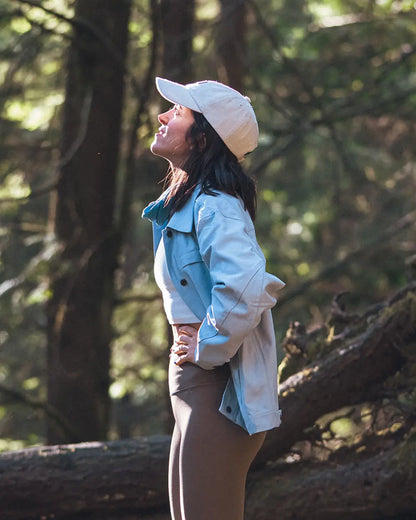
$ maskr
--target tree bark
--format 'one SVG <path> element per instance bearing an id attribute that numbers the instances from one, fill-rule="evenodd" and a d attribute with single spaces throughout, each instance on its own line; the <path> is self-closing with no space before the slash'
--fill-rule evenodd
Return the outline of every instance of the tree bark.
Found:
<path id="1" fill-rule="evenodd" d="M 182 83 L 189 83 L 192 79 L 192 45 L 194 33 L 194 20 L 195 0 L 188 0 L 185 2 L 182 0 L 160 0 L 160 7 L 161 30 L 160 34 L 162 42 L 162 70 L 165 78 Z"/>
<path id="2" fill-rule="evenodd" d="M 167 464 L 169 437 L 148 439 L 36 448 L 0 455 L 0 506 L 3 520 L 31 520 L 36 518 L 112 520 L 154 518 L 155 512 L 167 520 Z M 415 437 L 407 442 L 381 453 L 346 464 L 322 465 L 307 464 L 299 467 L 269 466 L 249 473 L 245 520 L 267 520 L 277 517 L 281 520 L 329 520 L 338 519 L 382 520 L 399 516 L 403 520 L 416 511 L 416 481 L 412 476 L 416 470 Z"/>
<path id="3" fill-rule="evenodd" d="M 115 511 L 122 512 L 147 510 L 167 503 L 167 466 L 169 443 L 169 437 L 154 437 L 137 441 L 129 440 L 105 443 L 98 442 L 27 449 L 19 452 L 0 455 L 0 508 L 2 520 L 18 520 L 37 518 L 77 518 L 77 513 L 89 519 L 96 515 L 100 518 L 104 518 L 104 513 Z"/>
<path id="4" fill-rule="evenodd" d="M 346 327 L 346 336 L 343 340 L 341 335 L 334 340 L 333 344 L 341 343 L 338 347 L 331 351 L 320 360 L 307 366 L 302 370 L 290 377 L 280 385 L 281 405 L 283 412 L 281 426 L 268 434 L 264 445 L 257 459 L 257 464 L 263 464 L 268 460 L 276 459 L 288 451 L 295 441 L 300 438 L 305 428 L 312 426 L 317 419 L 325 414 L 345 406 L 375 399 L 384 380 L 398 371 L 406 361 L 400 348 L 416 342 L 416 284 L 413 283 L 400 292 L 371 316 L 365 315 L 352 328 Z"/>
<path id="5" fill-rule="evenodd" d="M 415 470 L 415 457 L 409 459 L 408 453 L 416 453 L 416 438 L 394 448 L 371 457 L 340 465 L 324 465 L 287 468 L 278 467 L 274 469 L 252 473 L 247 493 L 246 520 L 269 520 L 275 518 L 282 520 L 349 520 L 353 518 L 361 520 L 373 520 L 392 519 L 411 520 L 416 512 L 416 482 L 412 476 Z"/>
<path id="6" fill-rule="evenodd" d="M 114 228 L 114 211 L 122 105 L 124 86 L 124 62 L 127 50 L 127 30 L 131 0 L 116 2 L 109 0 L 79 0 L 75 5 L 75 20 L 82 20 L 82 24 L 74 24 L 74 37 L 69 51 L 66 93 L 63 116 L 61 173 L 58 184 L 55 224 L 57 238 L 63 247 L 51 273 L 51 297 L 48 308 L 48 403 L 66 419 L 58 425 L 55 421 L 48 421 L 48 441 L 54 444 L 106 438 L 109 413 L 108 391 L 112 309 L 113 305 L 113 276 L 116 265 L 119 243 Z"/>
<path id="7" fill-rule="evenodd" d="M 237 90 L 243 92 L 244 88 L 244 79 L 247 68 L 247 60 L 245 40 L 246 25 L 245 20 L 246 11 L 245 6 L 245 0 L 221 0 L 221 13 L 218 27 L 217 42 L 217 54 L 223 66 L 218 70 L 220 80 Z"/>

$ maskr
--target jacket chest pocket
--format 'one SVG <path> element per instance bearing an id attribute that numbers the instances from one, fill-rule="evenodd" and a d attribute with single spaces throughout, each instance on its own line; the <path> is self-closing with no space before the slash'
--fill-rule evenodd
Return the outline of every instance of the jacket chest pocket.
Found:
<path id="1" fill-rule="evenodd" d="M 211 281 L 209 272 L 197 248 L 193 248 L 182 251 L 173 256 L 173 263 L 174 273 L 172 273 L 172 280 L 176 282 L 176 286 L 182 297 L 187 304 L 194 313 L 202 321 L 206 314 L 206 310 L 211 302 Z"/>
<path id="2" fill-rule="evenodd" d="M 192 264 L 203 263 L 203 261 L 198 249 L 197 248 L 189 250 L 180 253 L 180 254 L 175 255 L 176 262 L 179 268 L 183 269 Z"/>

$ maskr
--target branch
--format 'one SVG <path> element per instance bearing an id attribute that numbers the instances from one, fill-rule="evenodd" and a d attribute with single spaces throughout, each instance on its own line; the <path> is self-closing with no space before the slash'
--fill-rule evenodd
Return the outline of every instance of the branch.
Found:
<path id="1" fill-rule="evenodd" d="M 410 454 L 415 452 L 416 440 L 414 436 L 390 450 L 382 450 L 373 456 L 361 456 L 346 464 L 296 465 L 283 467 L 279 465 L 265 473 L 259 472 L 249 474 L 246 513 L 247 520 L 268 520 L 273 517 L 282 520 L 349 520 L 353 518 L 360 520 L 371 519 L 413 518 L 411 512 L 415 512 L 416 480 L 413 476 L 415 469 L 415 459 Z"/>
<path id="2" fill-rule="evenodd" d="M 29 395 L 0 383 L 0 392 L 1 392 L 13 400 L 25 404 L 31 408 L 40 410 L 53 420 L 54 420 L 59 427 L 64 431 L 66 435 L 69 435 L 75 438 L 79 438 L 72 426 L 58 410 L 46 402 L 34 398 Z"/>
<path id="3" fill-rule="evenodd" d="M 312 286 L 331 276 L 335 273 L 347 267 L 353 261 L 360 257 L 374 253 L 378 249 L 385 246 L 387 241 L 402 231 L 416 223 L 416 210 L 406 214 L 389 227 L 374 238 L 367 241 L 366 244 L 358 247 L 349 252 L 344 258 L 325 267 L 315 276 L 310 278 L 293 289 L 285 291 L 279 298 L 279 307 L 285 304 L 289 301 L 299 296 L 308 290 Z"/>
<path id="4" fill-rule="evenodd" d="M 2 520 L 21 520 L 31 518 L 56 518 L 67 517 L 76 518 L 76 514 L 86 514 L 85 518 L 96 518 L 93 513 L 102 513 L 104 519 L 109 512 L 127 509 L 144 510 L 167 503 L 167 464 L 170 438 L 161 436 L 148 439 L 106 442 L 92 442 L 73 445 L 66 445 L 35 448 L 0 455 L 0 506 Z"/>
<path id="5" fill-rule="evenodd" d="M 155 293 L 150 295 L 138 294 L 123 297 L 119 297 L 114 300 L 114 304 L 118 306 L 118 305 L 122 305 L 128 303 L 134 302 L 145 303 L 150 303 L 156 301 L 161 300 L 161 296 L 159 293 Z"/>
<path id="6" fill-rule="evenodd" d="M 346 172 L 350 173 L 352 178 L 356 178 L 363 186 L 368 181 L 362 170 L 357 163 L 354 156 L 347 151 L 348 146 L 345 143 L 339 136 L 334 124 L 330 123 L 328 127 L 335 150 L 339 157 L 343 167 Z"/>
<path id="7" fill-rule="evenodd" d="M 388 73 L 392 72 L 416 54 L 416 45 L 402 50 L 398 58 L 389 61 L 379 68 L 378 73 L 369 86 L 356 93 L 350 93 L 346 90 L 347 95 L 341 100 L 325 104 L 324 100 L 316 96 L 307 76 L 303 73 L 294 60 L 287 57 L 283 49 L 277 33 L 268 23 L 254 0 L 246 0 L 253 12 L 257 23 L 269 41 L 274 51 L 278 52 L 287 71 L 291 72 L 295 76 L 302 88 L 308 95 L 311 101 L 310 106 L 320 110 L 321 116 L 305 121 L 304 114 L 296 115 L 285 110 L 277 104 L 275 94 L 266 93 L 270 106 L 282 114 L 290 122 L 286 129 L 268 129 L 274 137 L 293 136 L 287 143 L 268 154 L 254 171 L 257 174 L 267 167 L 271 162 L 282 155 L 302 136 L 308 132 L 322 126 L 328 127 L 332 132 L 334 124 L 354 117 L 368 115 L 376 115 L 387 108 L 393 109 L 399 103 L 411 97 L 416 91 L 412 84 L 406 88 L 384 89 L 393 93 L 385 95 L 374 88 L 390 80 Z M 371 102 L 366 101 L 370 95 Z M 338 152 L 342 151 L 338 145 Z"/>
<path id="8" fill-rule="evenodd" d="M 304 133 L 301 130 L 296 133 L 294 132 L 287 140 L 284 144 L 270 149 L 262 153 L 262 158 L 258 159 L 255 166 L 250 169 L 249 175 L 259 179 L 270 163 L 282 156 L 286 153 L 294 146 L 303 138 Z"/>
<path id="9" fill-rule="evenodd" d="M 84 142 L 87 131 L 92 101 L 92 88 L 90 87 L 86 92 L 84 97 L 80 124 L 77 135 L 73 142 L 63 156 L 60 158 L 58 163 L 55 168 L 54 180 L 49 184 L 42 188 L 23 197 L 15 198 L 6 198 L 0 199 L 0 204 L 14 202 L 23 202 L 46 194 L 56 189 L 61 175 L 60 170 L 69 163 Z"/>
<path id="10" fill-rule="evenodd" d="M 334 338 L 331 344 L 321 348 L 328 348 L 329 353 L 321 359 L 306 366 L 280 384 L 280 402 L 283 413 L 281 426 L 276 430 L 270 431 L 255 464 L 261 465 L 270 460 L 276 460 L 283 455 L 301 438 L 305 428 L 312 426 L 319 417 L 347 406 L 377 399 L 383 382 L 403 367 L 407 360 L 400 350 L 415 343 L 416 335 L 416 282 L 401 290 L 373 315 L 371 322 L 363 318 L 358 322 L 343 341 Z"/>
<path id="11" fill-rule="evenodd" d="M 73 24 L 75 25 L 79 23 L 79 21 L 77 21 L 64 15 L 64 14 L 60 13 L 53 9 L 45 7 L 40 1 L 28 0 L 13 0 L 16 2 L 40 9 L 46 13 L 51 15 L 59 20 L 64 21 L 71 25 Z"/>
<path id="12" fill-rule="evenodd" d="M 63 14 L 53 9 L 48 8 L 33 0 L 14 0 L 16 1 L 30 6 L 38 8 L 60 20 L 64 21 L 77 29 L 85 30 L 98 40 L 108 52 L 122 72 L 131 82 L 136 93 L 140 93 L 142 89 L 133 75 L 129 73 L 123 60 L 115 45 L 113 43 L 99 27 L 82 18 L 76 17 L 70 18 Z"/>
<path id="13" fill-rule="evenodd" d="M 50 242 L 44 241 L 44 248 L 34 257 L 33 257 L 20 275 L 14 278 L 6 280 L 0 284 L 0 297 L 7 293 L 8 291 L 16 289 L 23 285 L 31 275 L 33 275 L 41 262 L 49 261 L 58 250 L 59 246 L 56 242 Z"/>
<path id="14" fill-rule="evenodd" d="M 47 25 L 38 20 L 36 20 L 30 17 L 27 12 L 26 12 L 21 9 L 17 9 L 14 14 L 21 17 L 25 18 L 31 25 L 40 29 L 41 33 L 47 34 L 51 34 L 62 38 L 69 41 L 73 41 L 73 37 L 65 32 L 59 31 L 54 28 L 47 27 Z M 19 1 L 21 0 L 14 0 Z"/>
<path id="15" fill-rule="evenodd" d="M 79 29 L 87 30 L 91 34 L 99 41 L 103 44 L 105 48 L 109 51 L 111 56 L 115 59 L 116 63 L 124 69 L 123 61 L 117 49 L 109 38 L 107 38 L 106 34 L 100 30 L 97 26 L 82 18 L 78 18 L 74 17 L 70 18 L 63 14 L 53 9 L 45 7 L 39 2 L 32 0 L 14 0 L 20 3 L 28 5 L 42 10 L 46 13 Z"/>
<path id="16" fill-rule="evenodd" d="M 12 197 L 0 198 L 0 204 L 18 202 L 22 202 L 36 198 L 44 195 L 49 193 L 57 188 L 57 181 L 54 181 L 37 190 L 31 191 L 28 195 L 21 197 Z"/>
<path id="17" fill-rule="evenodd" d="M 321 118 L 312 119 L 310 123 L 313 127 L 324 126 L 331 124 L 344 121 L 355 117 L 372 115 L 376 116 L 380 113 L 385 113 L 389 109 L 396 108 L 398 104 L 411 97 L 416 93 L 416 87 L 412 86 L 406 89 L 396 90 L 384 97 L 379 94 L 372 93 L 372 101 L 362 105 L 352 103 L 350 97 L 344 98 L 346 104 L 335 106 L 333 111 L 328 110 L 326 114 Z M 366 94 L 371 94 L 367 90 Z"/>
<path id="18" fill-rule="evenodd" d="M 376 76 L 371 81 L 369 88 L 363 88 L 358 92 L 354 92 L 344 98 L 338 103 L 336 103 L 337 109 L 348 108 L 355 105 L 360 98 L 366 99 L 369 95 L 373 97 L 377 97 L 374 91 L 374 87 L 380 87 L 387 91 L 391 91 L 391 87 L 385 86 L 382 85 L 390 80 L 389 74 L 395 71 L 399 67 L 416 54 L 416 45 L 404 48 L 398 57 L 392 60 L 385 61 L 383 64 L 378 67 Z"/>

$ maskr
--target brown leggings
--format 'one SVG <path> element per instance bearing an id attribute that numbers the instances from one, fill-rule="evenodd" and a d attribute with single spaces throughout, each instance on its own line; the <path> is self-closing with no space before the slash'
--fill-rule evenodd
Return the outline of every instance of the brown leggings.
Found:
<path id="1" fill-rule="evenodd" d="M 173 413 L 176 421 L 172 438 L 169 465 L 169 495 L 172 520 L 243 520 L 246 475 L 250 465 L 264 441 L 265 432 L 251 435 L 222 415 L 218 410 L 229 373 L 227 367 L 207 372 L 187 362 L 178 368 L 171 362 L 169 372 Z"/>

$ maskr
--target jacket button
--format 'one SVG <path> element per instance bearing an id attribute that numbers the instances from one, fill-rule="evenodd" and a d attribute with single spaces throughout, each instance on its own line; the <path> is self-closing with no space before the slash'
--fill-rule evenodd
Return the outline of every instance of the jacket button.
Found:
<path id="1" fill-rule="evenodd" d="M 167 236 L 167 237 L 171 238 L 172 236 L 172 232 L 171 230 L 167 230 L 166 234 Z"/>
<path id="2" fill-rule="evenodd" d="M 188 283 L 186 279 L 182 279 L 181 278 L 180 283 L 182 286 L 186 286 Z"/>
<path id="3" fill-rule="evenodd" d="M 232 409 L 230 406 L 227 406 L 226 408 L 226 412 L 229 413 L 231 413 Z"/>

